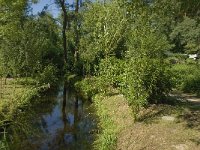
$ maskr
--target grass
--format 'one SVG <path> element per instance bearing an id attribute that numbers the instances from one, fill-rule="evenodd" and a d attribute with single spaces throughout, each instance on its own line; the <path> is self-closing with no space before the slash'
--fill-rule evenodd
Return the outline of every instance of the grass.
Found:
<path id="1" fill-rule="evenodd" d="M 20 109 L 24 109 L 26 107 L 30 104 L 32 98 L 36 96 L 39 96 L 39 93 L 44 89 L 48 88 L 46 85 L 42 86 L 38 86 L 26 84 L 22 84 L 14 79 L 7 79 L 6 84 L 1 85 L 0 104 L 0 116 L 1 120 L 4 115 L 4 118 L 8 118 L 12 117 L 15 112 Z M 27 82 L 28 84 L 28 81 Z"/>
<path id="2" fill-rule="evenodd" d="M 188 103 L 186 101 L 180 102 L 174 102 L 170 104 L 166 104 L 150 105 L 140 111 L 138 121 L 134 120 L 131 108 L 128 105 L 124 97 L 121 95 L 115 94 L 117 95 L 104 96 L 99 94 L 94 97 L 94 102 L 97 114 L 99 118 L 99 132 L 97 136 L 96 140 L 94 144 L 94 149 L 103 150 L 140 150 L 142 149 L 155 150 L 159 149 L 172 150 L 182 149 L 185 150 L 189 149 L 198 150 L 200 149 L 200 109 L 199 105 Z M 167 121 L 162 119 L 163 116 L 168 116 L 176 118 L 174 121 Z M 176 97 L 170 98 L 175 101 Z"/>
<path id="3" fill-rule="evenodd" d="M 183 105 L 179 104 L 175 105 L 159 104 L 161 105 L 151 105 L 147 108 L 142 110 L 140 113 L 140 117 L 139 121 L 135 123 L 131 126 L 125 130 L 124 130 L 119 134 L 119 138 L 117 144 L 117 149 L 122 150 L 137 150 L 144 149 L 153 150 L 162 149 L 169 150 L 184 149 L 184 150 L 188 149 L 199 150 L 200 148 L 200 109 L 194 109 L 189 105 L 185 104 Z M 175 121 L 167 121 L 162 119 L 162 116 L 171 116 L 175 117 Z"/>
<path id="4" fill-rule="evenodd" d="M 23 79 L 18 80 L 14 79 L 7 79 L 5 83 L 5 79 L 1 79 L 0 86 L 0 131 L 4 130 L 3 131 L 7 134 L 1 135 L 0 133 L 0 149 L 6 145 L 6 140 L 5 135 L 9 135 L 11 133 L 9 132 L 14 132 L 17 130 L 22 130 L 19 132 L 30 132 L 27 130 L 29 130 L 26 126 L 21 124 L 20 115 L 24 113 L 24 112 L 29 113 L 25 110 L 31 111 L 28 110 L 31 105 L 35 101 L 32 101 L 34 97 L 39 96 L 40 92 L 48 88 L 49 87 L 45 85 L 43 86 L 37 86 L 33 84 L 32 80 L 31 79 L 31 84 L 29 84 L 29 80 L 26 80 L 26 84 L 24 84 Z"/>
<path id="5" fill-rule="evenodd" d="M 94 99 L 94 101 L 95 107 L 97 111 L 97 115 L 99 116 L 99 123 L 98 125 L 100 129 L 101 130 L 97 136 L 97 140 L 96 140 L 94 145 L 95 149 L 102 150 L 108 150 L 115 149 L 118 136 L 118 135 L 121 131 L 129 126 L 133 121 L 132 112 L 127 103 L 123 97 L 119 95 L 107 96 L 97 95 Z"/>

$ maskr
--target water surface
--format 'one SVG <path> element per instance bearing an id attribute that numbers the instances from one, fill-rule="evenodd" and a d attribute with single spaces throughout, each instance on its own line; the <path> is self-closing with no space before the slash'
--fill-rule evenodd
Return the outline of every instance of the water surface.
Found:
<path id="1" fill-rule="evenodd" d="M 92 144 L 94 140 L 93 130 L 94 130 L 96 125 L 95 120 L 93 116 L 93 111 L 90 103 L 79 98 L 75 92 L 65 87 L 61 87 L 55 94 L 49 93 L 49 95 L 45 97 L 45 103 L 36 106 L 33 117 L 30 121 L 31 123 L 31 127 L 38 133 L 29 135 L 28 137 L 24 137 L 18 141 L 18 146 L 12 145 L 13 149 L 21 149 L 23 146 L 23 149 L 32 150 L 87 150 L 91 149 Z"/>

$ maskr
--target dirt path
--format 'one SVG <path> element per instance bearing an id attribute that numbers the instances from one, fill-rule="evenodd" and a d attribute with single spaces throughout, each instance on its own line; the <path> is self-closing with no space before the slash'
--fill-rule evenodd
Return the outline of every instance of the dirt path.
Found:
<path id="1" fill-rule="evenodd" d="M 200 96 L 199 98 L 196 94 L 184 93 L 175 91 L 170 94 L 170 95 L 175 97 L 180 100 L 189 102 L 190 103 L 196 105 L 200 105 Z"/>
<path id="2" fill-rule="evenodd" d="M 174 106 L 168 105 L 153 105 L 146 109 L 141 112 L 140 119 L 138 122 L 134 123 L 130 126 L 124 130 L 118 135 L 117 148 L 119 150 L 200 150 L 200 99 L 194 95 L 183 94 L 181 95 L 174 95 L 182 101 L 186 101 L 185 102 L 190 105 L 186 105 L 180 106 L 179 104 Z M 163 116 L 170 117 L 175 118 L 171 120 L 163 120 Z"/>

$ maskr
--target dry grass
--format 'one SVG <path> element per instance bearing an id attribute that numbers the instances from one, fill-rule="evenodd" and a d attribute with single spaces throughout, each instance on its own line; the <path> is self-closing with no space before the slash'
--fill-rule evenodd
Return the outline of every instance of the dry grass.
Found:
<path id="1" fill-rule="evenodd" d="M 115 124 L 121 128 L 130 126 L 133 122 L 134 120 L 132 116 L 133 115 L 131 110 L 128 105 L 128 104 L 122 95 L 116 95 L 111 97 L 106 97 L 103 101 L 102 99 L 102 104 L 104 105 L 107 110 L 111 110 L 109 112 L 109 116 L 111 116 Z"/>
<path id="2" fill-rule="evenodd" d="M 15 107 L 18 105 L 19 101 L 16 101 L 21 99 L 16 99 L 17 96 L 25 92 L 26 88 L 25 86 L 15 84 L 14 79 L 7 79 L 6 81 L 6 85 L 5 83 L 5 79 L 1 79 L 0 92 L 0 114 L 3 115 L 3 118 L 7 118 L 8 117 L 12 114 L 15 109 Z"/>
<path id="3" fill-rule="evenodd" d="M 192 104 L 186 102 L 178 103 L 171 105 L 164 104 L 156 105 L 152 105 L 147 108 L 145 108 L 140 112 L 138 121 L 134 121 L 132 112 L 125 99 L 122 95 L 106 96 L 96 98 L 95 103 L 96 103 L 98 115 L 100 116 L 100 126 L 102 130 L 98 136 L 100 144 L 98 145 L 97 149 L 108 150 L 108 149 L 127 150 L 200 150 L 200 107 L 196 103 Z M 171 116 L 176 119 L 173 121 L 167 121 L 162 119 L 162 116 Z M 113 143 L 112 137 L 116 141 Z M 111 137 L 112 138 L 107 140 L 107 137 Z M 117 144 L 114 147 L 113 144 Z M 106 145 L 104 148 L 104 144 Z"/>
<path id="4" fill-rule="evenodd" d="M 46 85 L 42 86 L 38 86 L 31 84 L 29 84 L 32 79 L 25 79 L 27 80 L 21 79 L 28 83 L 24 83 L 26 84 L 20 82 L 20 79 L 12 79 L 12 78 L 6 80 L 6 85 L 5 83 L 5 79 L 1 80 L 0 85 L 0 118 L 1 120 L 8 119 L 13 117 L 13 114 L 16 114 L 16 111 L 21 112 L 21 109 L 23 109 L 27 106 L 31 104 L 31 99 L 36 96 L 38 96 L 40 91 L 47 89 L 49 87 Z"/>
<path id="5" fill-rule="evenodd" d="M 150 150 L 200 150 L 200 129 L 199 131 L 200 121 L 199 123 L 200 115 L 199 110 L 194 110 L 190 107 L 186 107 L 163 105 L 153 105 L 147 109 L 144 109 L 140 115 L 140 120 L 125 130 L 120 133 L 118 137 L 117 148 L 119 150 L 143 150 L 141 149 Z M 160 118 L 166 115 L 175 117 L 175 121 L 167 121 Z M 189 126 L 189 124 L 193 124 L 193 126 Z M 195 118 L 193 120 L 190 118 Z"/>
<path id="6" fill-rule="evenodd" d="M 5 79 L 0 79 L 1 80 L 0 85 L 0 100 L 3 101 L 9 99 L 13 99 L 13 97 L 14 97 L 16 93 L 20 93 L 21 91 L 25 90 L 25 86 L 19 85 L 20 84 L 15 84 L 15 80 L 13 79 L 6 79 L 6 82 Z"/>
<path id="7" fill-rule="evenodd" d="M 168 123 L 159 122 L 159 123 L 148 124 L 138 123 L 127 129 L 122 132 L 121 133 L 119 137 L 118 144 L 117 148 L 120 150 L 139 150 L 143 149 L 154 150 L 174 150 L 178 148 L 176 147 L 181 147 L 184 145 L 185 149 L 191 150 L 191 149 L 195 150 L 199 150 L 200 149 L 200 145 L 194 141 L 199 141 L 200 134 L 193 130 L 185 128 L 182 124 Z"/>

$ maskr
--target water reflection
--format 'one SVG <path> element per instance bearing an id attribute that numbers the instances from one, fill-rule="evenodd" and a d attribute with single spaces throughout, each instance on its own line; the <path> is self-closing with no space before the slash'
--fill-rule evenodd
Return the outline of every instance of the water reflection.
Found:
<path id="1" fill-rule="evenodd" d="M 27 149 L 35 150 L 33 149 L 46 150 L 86 150 L 90 149 L 93 141 L 93 136 L 90 131 L 94 129 L 95 125 L 94 118 L 90 115 L 92 111 L 91 110 L 90 106 L 87 102 L 83 102 L 74 92 L 70 90 L 65 86 L 59 90 L 56 96 L 53 96 L 55 103 L 53 107 L 47 112 L 43 113 L 42 109 L 49 109 L 43 107 L 37 108 L 37 112 L 38 116 L 34 120 L 33 127 L 37 124 L 36 128 L 40 131 L 42 136 L 38 137 L 32 137 L 28 147 L 23 149 Z M 25 139 L 20 145 L 25 145 Z M 48 107 L 48 105 L 45 106 Z"/>

